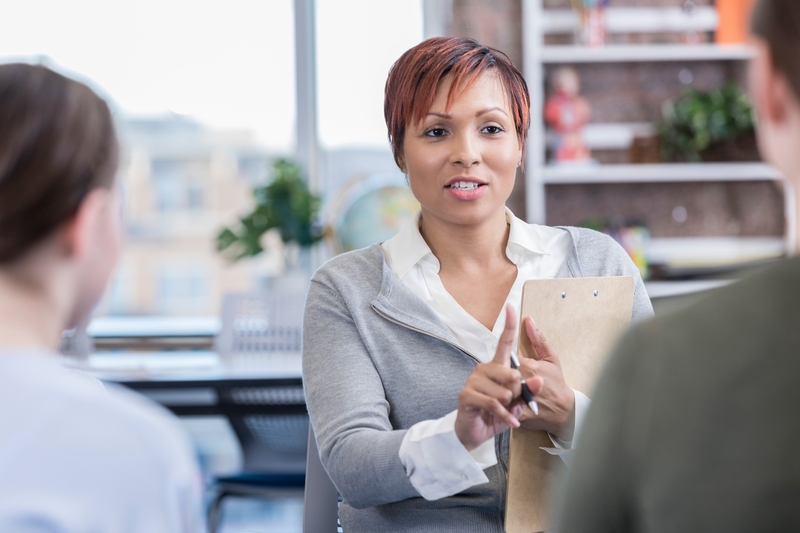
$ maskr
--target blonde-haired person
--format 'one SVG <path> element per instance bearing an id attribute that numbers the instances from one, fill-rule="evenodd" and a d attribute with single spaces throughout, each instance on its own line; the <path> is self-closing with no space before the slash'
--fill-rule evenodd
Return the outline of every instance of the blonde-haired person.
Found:
<path id="1" fill-rule="evenodd" d="M 104 387 L 100 382 L 62 368 L 54 358 L 62 331 L 83 322 L 100 296 L 121 249 L 119 194 L 115 183 L 118 155 L 117 139 L 109 106 L 86 86 L 38 65 L 0 64 L 0 531 L 12 533 L 117 533 L 195 533 L 204 530 L 201 502 L 202 484 L 189 445 L 172 416 L 130 392 Z"/>
<path id="2" fill-rule="evenodd" d="M 578 448 L 565 496 L 560 533 L 625 532 L 712 532 L 800 531 L 800 326 L 800 258 L 794 257 L 732 287 L 720 291 L 689 310 L 654 320 L 631 331 L 618 347 L 599 384 L 581 438 L 593 445 Z M 752 21 L 756 52 L 751 68 L 750 86 L 758 116 L 758 139 L 763 157 L 781 171 L 796 191 L 800 190 L 800 2 L 796 0 L 759 0 Z"/>

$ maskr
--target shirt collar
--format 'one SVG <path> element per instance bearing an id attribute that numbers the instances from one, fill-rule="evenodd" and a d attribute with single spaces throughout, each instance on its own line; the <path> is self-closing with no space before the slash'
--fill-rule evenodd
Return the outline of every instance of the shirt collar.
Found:
<path id="1" fill-rule="evenodd" d="M 385 254 L 387 262 L 398 278 L 402 279 L 411 268 L 432 252 L 419 231 L 419 225 L 422 211 L 417 211 L 409 222 L 401 228 L 396 235 L 384 243 Z"/>
<path id="2" fill-rule="evenodd" d="M 398 278 L 402 279 L 414 265 L 420 262 L 429 255 L 433 258 L 432 252 L 419 231 L 419 224 L 422 211 L 418 211 L 406 225 L 402 227 L 396 235 L 387 241 L 383 245 L 387 262 Z M 506 207 L 505 209 L 506 219 L 510 226 L 509 238 L 507 243 L 506 252 L 509 259 L 518 266 L 525 262 L 533 260 L 536 256 L 550 255 L 550 252 L 538 231 L 536 225 L 526 223 L 519 219 Z"/>
<path id="3" fill-rule="evenodd" d="M 510 226 L 509 238 L 506 249 L 507 257 L 518 266 L 523 262 L 532 260 L 537 256 L 546 255 L 550 255 L 550 251 L 544 241 L 537 229 L 538 226 L 534 224 L 529 224 L 519 219 L 506 207 L 506 219 Z"/>

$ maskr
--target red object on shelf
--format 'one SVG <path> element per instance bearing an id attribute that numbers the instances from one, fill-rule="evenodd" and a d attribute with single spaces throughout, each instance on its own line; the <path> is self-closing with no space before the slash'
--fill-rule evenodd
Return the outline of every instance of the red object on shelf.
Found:
<path id="1" fill-rule="evenodd" d="M 582 137 L 583 128 L 590 118 L 590 108 L 588 102 L 579 96 L 580 78 L 576 70 L 569 67 L 562 67 L 554 73 L 553 85 L 556 92 L 547 101 L 545 106 L 544 115 L 546 122 L 554 128 L 556 135 L 556 145 L 553 158 L 558 162 L 575 161 L 584 161 L 590 159 L 590 152 Z"/>
<path id="2" fill-rule="evenodd" d="M 719 17 L 719 24 L 716 33 L 716 42 L 719 44 L 734 44 L 743 43 L 747 41 L 749 34 L 749 22 L 754 0 L 716 0 L 716 6 Z"/>

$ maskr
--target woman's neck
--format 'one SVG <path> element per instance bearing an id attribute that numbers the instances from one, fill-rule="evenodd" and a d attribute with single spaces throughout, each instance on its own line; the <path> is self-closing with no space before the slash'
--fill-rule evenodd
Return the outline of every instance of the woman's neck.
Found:
<path id="1" fill-rule="evenodd" d="M 0 349 L 29 348 L 53 350 L 58 348 L 63 327 L 56 303 L 43 288 L 32 283 L 23 283 L 13 274 L 0 270 L 0 320 Z"/>
<path id="2" fill-rule="evenodd" d="M 509 226 L 506 219 L 505 209 L 502 209 L 481 223 L 472 225 L 452 224 L 432 216 L 427 216 L 423 209 L 420 227 L 420 232 L 443 269 L 456 268 L 468 268 L 475 265 L 484 266 L 508 262 L 505 252 L 509 234 Z"/>

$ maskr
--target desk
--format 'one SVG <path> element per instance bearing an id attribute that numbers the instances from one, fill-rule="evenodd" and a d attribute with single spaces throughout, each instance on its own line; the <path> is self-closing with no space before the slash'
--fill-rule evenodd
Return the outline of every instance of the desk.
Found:
<path id="1" fill-rule="evenodd" d="M 65 359 L 65 364 L 71 368 L 86 372 L 102 380 L 127 384 L 150 382 L 223 381 L 291 379 L 300 379 L 302 375 L 301 356 L 297 352 L 231 355 L 223 358 L 217 352 L 204 350 L 194 351 L 167 350 L 169 351 L 101 351 L 94 353 L 83 359 Z"/>
<path id="2" fill-rule="evenodd" d="M 213 317 L 136 316 L 117 317 L 95 317 L 86 328 L 86 334 L 92 339 L 94 347 L 100 350 L 158 350 L 162 348 L 192 350 L 208 350 L 214 348 L 214 338 L 220 333 L 222 326 L 219 318 Z"/>
<path id="3" fill-rule="evenodd" d="M 281 353 L 220 357 L 216 352 L 206 351 L 126 352 L 96 352 L 83 360 L 66 360 L 68 367 L 88 373 L 103 381 L 117 383 L 134 390 L 161 404 L 178 416 L 223 416 L 227 418 L 242 447 L 244 468 L 250 472 L 295 473 L 304 471 L 307 445 L 308 421 L 302 386 L 300 353 Z"/>

